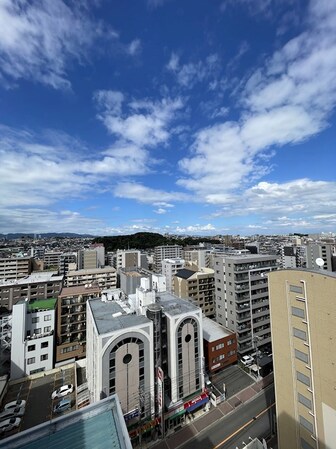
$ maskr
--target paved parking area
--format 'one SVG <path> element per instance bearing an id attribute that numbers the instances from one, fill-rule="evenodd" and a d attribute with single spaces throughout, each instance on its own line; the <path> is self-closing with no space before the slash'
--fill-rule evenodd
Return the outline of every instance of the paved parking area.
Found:
<path id="1" fill-rule="evenodd" d="M 29 380 L 25 380 L 19 383 L 10 384 L 6 395 L 2 403 L 2 407 L 7 403 L 19 399 L 27 400 L 25 413 L 21 420 L 19 428 L 0 437 L 4 438 L 22 430 L 25 430 L 61 415 L 53 414 L 53 408 L 61 399 L 53 400 L 51 398 L 52 392 L 64 384 L 71 384 L 75 385 L 75 367 L 61 369 L 56 372 Z M 62 414 L 65 414 L 76 409 L 76 390 L 71 394 L 66 397 L 72 399 L 72 408 Z"/>
<path id="2" fill-rule="evenodd" d="M 223 393 L 223 384 L 225 384 L 226 394 L 227 399 L 244 389 L 256 381 L 237 365 L 233 365 L 228 367 L 219 373 L 213 375 L 211 380 L 216 389 L 216 394 Z"/>

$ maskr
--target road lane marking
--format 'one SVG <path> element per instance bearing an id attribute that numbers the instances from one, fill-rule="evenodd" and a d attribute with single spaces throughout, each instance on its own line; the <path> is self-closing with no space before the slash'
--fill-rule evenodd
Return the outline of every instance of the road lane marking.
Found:
<path id="1" fill-rule="evenodd" d="M 265 413 L 275 405 L 275 402 L 269 406 L 247 422 L 230 435 L 223 440 L 215 446 L 214 445 L 213 449 L 219 449 L 220 447 L 231 439 L 247 427 L 257 419 Z"/>

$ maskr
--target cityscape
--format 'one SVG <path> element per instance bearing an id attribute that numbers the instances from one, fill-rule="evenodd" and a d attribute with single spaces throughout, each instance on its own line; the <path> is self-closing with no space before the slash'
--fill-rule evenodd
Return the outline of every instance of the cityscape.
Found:
<path id="1" fill-rule="evenodd" d="M 0 449 L 336 449 L 336 280 L 336 115 L 336 1 L 325 0 L 0 0 Z"/>

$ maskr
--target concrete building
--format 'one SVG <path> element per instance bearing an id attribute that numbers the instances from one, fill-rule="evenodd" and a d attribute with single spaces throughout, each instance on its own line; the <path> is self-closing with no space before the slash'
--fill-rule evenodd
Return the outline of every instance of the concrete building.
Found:
<path id="1" fill-rule="evenodd" d="M 336 245 L 332 244 L 322 243 L 313 243 L 307 245 L 307 269 L 317 270 L 321 269 L 325 271 L 336 271 Z M 321 267 L 316 263 L 317 259 L 323 259 L 323 266 Z"/>
<path id="2" fill-rule="evenodd" d="M 281 246 L 281 267 L 285 269 L 288 268 L 298 268 L 305 267 L 306 259 L 306 247 L 300 246 Z"/>
<path id="3" fill-rule="evenodd" d="M 62 252 L 60 251 L 45 251 L 44 254 L 43 258 L 44 264 L 44 269 L 50 269 L 50 268 L 54 269 L 58 269 L 60 265 L 61 258 Z"/>
<path id="4" fill-rule="evenodd" d="M 214 270 L 207 268 L 203 268 L 198 271 L 195 271 L 185 268 L 178 271 L 174 278 L 174 291 L 177 296 L 181 298 L 193 301 L 195 305 L 201 308 L 204 315 L 208 317 L 215 317 L 215 308 L 214 295 L 215 291 L 214 276 Z"/>
<path id="5" fill-rule="evenodd" d="M 210 256 L 212 252 L 210 249 L 209 249 L 201 248 L 203 249 L 183 250 L 183 259 L 187 262 L 191 262 L 197 265 L 199 269 L 200 268 L 210 268 L 211 259 Z"/>
<path id="6" fill-rule="evenodd" d="M 40 272 L 38 273 L 34 273 L 22 279 L 0 282 L 0 315 L 11 312 L 13 305 L 22 299 L 28 298 L 29 300 L 38 299 L 43 299 L 57 297 L 63 285 L 63 276 L 59 276 L 57 272 Z"/>
<path id="7" fill-rule="evenodd" d="M 268 281 L 267 274 L 272 271 L 277 269 L 277 257 L 265 255 L 247 255 L 227 256 L 215 256 L 215 287 L 216 321 L 237 334 L 238 350 L 238 356 L 250 354 L 256 351 L 256 345 L 261 349 L 268 349 L 271 344 L 271 337 L 269 307 Z"/>
<path id="8" fill-rule="evenodd" d="M 87 287 L 82 285 L 80 286 L 64 287 L 58 297 L 57 310 L 57 330 L 56 363 L 59 364 L 65 361 L 86 357 L 86 302 L 90 299 L 99 297 L 101 290 L 98 286 Z"/>
<path id="9" fill-rule="evenodd" d="M 271 313 L 273 358 L 275 385 L 278 440 L 279 448 L 304 449 L 331 449 L 336 447 L 336 353 L 333 346 L 336 341 L 336 303 L 335 299 L 336 285 L 336 274 L 322 270 L 318 271 L 292 269 L 269 273 L 269 282 Z"/>
<path id="10" fill-rule="evenodd" d="M 16 258 L 0 258 L 0 281 L 13 280 L 23 278 L 31 274 L 32 266 L 32 258 L 28 257 L 18 257 Z"/>
<path id="11" fill-rule="evenodd" d="M 136 289 L 140 287 L 142 278 L 148 278 L 152 289 L 156 290 L 158 292 L 162 291 L 166 291 L 166 277 L 159 274 L 155 274 L 152 272 L 143 268 L 138 267 L 136 268 L 129 268 L 119 269 L 118 271 L 120 283 L 120 288 L 128 295 L 136 293 Z"/>
<path id="12" fill-rule="evenodd" d="M 77 261 L 77 254 L 75 253 L 62 253 L 60 257 L 59 264 L 59 274 L 66 275 L 70 269 L 74 266 L 76 267 Z"/>
<path id="13" fill-rule="evenodd" d="M 122 268 L 132 269 L 133 268 L 141 267 L 141 252 L 138 250 L 118 250 L 116 256 L 116 267 L 117 269 Z"/>
<path id="14" fill-rule="evenodd" d="M 173 293 L 174 291 L 174 276 L 177 272 L 179 270 L 183 268 L 185 263 L 186 262 L 182 259 L 166 259 L 162 260 L 162 273 L 166 278 L 167 287 L 167 291 Z"/>
<path id="15" fill-rule="evenodd" d="M 105 266 L 105 249 L 104 244 L 100 243 L 95 243 L 90 246 L 90 250 L 95 250 L 97 254 L 97 268 L 100 268 Z"/>
<path id="16" fill-rule="evenodd" d="M 6 438 L 0 442 L 0 449 L 5 449 L 32 448 L 36 449 L 55 448 L 90 449 L 94 448 L 115 449 L 132 449 L 132 447 L 120 406 L 118 395 L 114 395 L 99 402 L 57 418 L 49 420 L 39 425 Z"/>
<path id="17" fill-rule="evenodd" d="M 164 246 L 158 246 L 154 248 L 154 270 L 157 274 L 162 272 L 162 260 L 167 259 L 181 259 L 182 257 L 182 246 L 176 245 L 166 245 Z"/>
<path id="18" fill-rule="evenodd" d="M 21 300 L 13 306 L 12 322 L 11 361 L 11 380 L 16 379 L 39 372 L 52 369 L 54 365 L 54 344 L 55 314 L 56 298 L 49 299 L 27 300 Z"/>
<path id="19" fill-rule="evenodd" d="M 117 284 L 117 274 L 115 268 L 111 267 L 104 267 L 106 268 L 101 268 L 81 270 L 69 271 L 66 277 L 65 283 L 68 287 L 72 286 L 89 284 L 93 285 L 93 284 L 97 285 L 101 288 L 116 288 Z"/>
<path id="20" fill-rule="evenodd" d="M 96 250 L 94 249 L 82 249 L 84 250 L 79 250 L 77 254 L 77 268 L 78 270 L 87 269 L 93 269 L 98 268 L 98 254 Z"/>
<path id="21" fill-rule="evenodd" d="M 208 318 L 204 317 L 203 320 L 203 337 L 204 347 L 205 369 L 210 375 L 221 370 L 226 367 L 237 362 L 237 345 L 236 334 L 228 329 Z"/>
<path id="22" fill-rule="evenodd" d="M 167 428 L 184 418 L 185 413 L 205 404 L 208 399 L 207 394 L 202 395 L 204 388 L 202 333 L 202 311 L 192 304 L 166 292 L 157 293 L 150 289 L 149 279 L 144 279 L 136 294 L 128 298 L 128 302 L 117 301 L 105 302 L 94 300 L 88 301 L 87 334 L 87 367 L 88 385 L 92 400 L 95 401 L 106 395 L 117 393 L 120 398 L 122 410 L 128 426 L 146 419 L 146 429 L 149 430 L 162 421 L 163 410 L 167 411 L 165 424 Z"/>

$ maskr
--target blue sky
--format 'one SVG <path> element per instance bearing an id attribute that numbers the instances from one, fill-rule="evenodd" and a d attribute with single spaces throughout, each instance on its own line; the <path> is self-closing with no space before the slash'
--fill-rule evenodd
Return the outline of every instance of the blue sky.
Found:
<path id="1" fill-rule="evenodd" d="M 336 81 L 336 2 L 328 0 L 89 0 L 85 1 L 39 0 L 1 0 L 0 8 L 0 232 L 74 232 L 101 235 L 125 234 L 141 231 L 197 235 L 308 232 L 336 232 L 335 128 Z"/>

